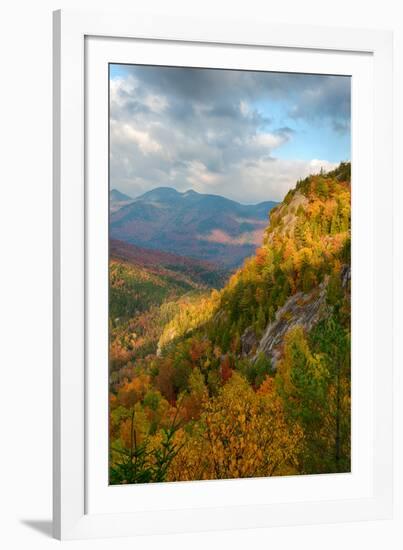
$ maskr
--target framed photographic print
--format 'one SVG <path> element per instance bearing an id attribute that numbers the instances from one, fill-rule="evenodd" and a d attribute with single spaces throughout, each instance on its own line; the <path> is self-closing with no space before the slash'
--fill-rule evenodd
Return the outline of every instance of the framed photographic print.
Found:
<path id="1" fill-rule="evenodd" d="M 258 22 L 154 18 L 124 13 L 63 12 L 54 13 L 54 365 L 54 525 L 57 538 L 78 538 L 386 518 L 392 512 L 392 223 L 389 197 L 392 189 L 391 148 L 392 37 L 388 32 L 279 26 Z"/>

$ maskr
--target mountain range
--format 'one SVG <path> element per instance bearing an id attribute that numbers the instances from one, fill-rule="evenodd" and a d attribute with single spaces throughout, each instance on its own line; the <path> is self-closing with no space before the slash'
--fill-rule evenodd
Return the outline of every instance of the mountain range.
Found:
<path id="1" fill-rule="evenodd" d="M 216 195 L 199 193 L 193 190 L 180 192 L 168 187 L 159 187 L 133 199 L 115 190 L 111 191 L 110 237 L 142 247 L 160 250 L 207 261 L 226 268 L 238 267 L 246 257 L 252 254 L 261 243 L 264 230 L 267 225 L 269 212 L 278 204 L 272 200 L 253 205 L 247 205 Z"/>
<path id="2" fill-rule="evenodd" d="M 116 189 L 112 189 L 110 192 L 109 196 L 110 202 L 109 201 L 110 208 L 110 212 L 114 212 L 118 210 L 120 208 L 132 202 L 133 202 L 133 198 L 121 192 Z"/>

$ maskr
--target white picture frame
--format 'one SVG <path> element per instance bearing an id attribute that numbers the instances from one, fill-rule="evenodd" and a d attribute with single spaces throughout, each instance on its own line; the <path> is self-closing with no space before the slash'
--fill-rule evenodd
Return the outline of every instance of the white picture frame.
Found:
<path id="1" fill-rule="evenodd" d="M 390 32 L 274 25 L 268 22 L 189 18 L 151 18 L 128 13 L 88 13 L 62 10 L 54 13 L 54 460 L 54 537 L 65 539 L 208 530 L 388 518 L 392 512 L 392 226 L 390 195 L 392 188 L 392 36 Z M 366 59 L 357 70 L 358 93 L 366 106 L 353 121 L 353 130 L 362 134 L 355 150 L 353 144 L 353 181 L 369 182 L 356 232 L 368 253 L 356 257 L 357 273 L 361 273 L 362 297 L 368 296 L 371 312 L 358 311 L 357 327 L 362 326 L 361 342 L 370 344 L 357 359 L 356 364 L 371 364 L 368 386 L 361 390 L 363 407 L 356 416 L 356 433 L 367 433 L 367 468 L 359 462 L 355 474 L 366 473 L 351 492 L 352 480 L 337 481 L 338 492 L 333 492 L 331 476 L 302 476 L 280 480 L 283 498 L 266 499 L 259 490 L 267 479 L 206 482 L 199 482 L 143 486 L 140 501 L 148 494 L 158 493 L 159 506 L 130 507 L 132 487 L 124 487 L 125 498 L 106 487 L 102 474 L 104 462 L 95 460 L 93 449 L 104 437 L 94 441 L 92 425 L 105 423 L 99 391 L 108 391 L 103 379 L 94 380 L 92 344 L 95 320 L 100 310 L 93 311 L 94 296 L 106 289 L 94 278 L 102 253 L 96 257 L 92 251 L 105 249 L 105 242 L 94 240 L 94 227 L 102 226 L 101 235 L 107 232 L 107 196 L 102 200 L 103 187 L 91 184 L 98 176 L 105 181 L 107 131 L 102 113 L 107 107 L 102 81 L 97 81 L 96 63 L 116 62 L 133 58 L 131 47 L 136 41 L 144 45 L 145 57 L 162 55 L 160 46 L 168 52 L 163 64 L 169 64 L 169 44 L 176 50 L 208 47 L 229 50 L 239 48 L 244 63 L 248 64 L 248 47 L 284 53 L 285 57 L 278 56 L 276 70 L 303 71 L 309 56 L 324 59 L 332 54 L 334 70 L 343 73 L 343 65 L 351 67 L 345 74 L 354 74 L 354 56 Z M 211 59 L 200 51 L 200 65 L 211 66 Z M 359 210 L 358 195 L 353 193 L 353 209 Z M 360 386 L 364 379 L 353 376 L 353 385 Z M 376 185 L 382 185 L 382 197 L 375 196 Z M 299 491 L 298 498 L 290 498 L 292 491 Z M 146 45 L 151 45 L 155 52 L 147 53 Z M 124 502 L 126 507 L 118 506 L 117 500 Z M 94 158 L 101 168 L 94 169 Z M 369 87 L 368 102 L 363 101 Z M 202 500 L 194 494 L 205 495 Z"/>

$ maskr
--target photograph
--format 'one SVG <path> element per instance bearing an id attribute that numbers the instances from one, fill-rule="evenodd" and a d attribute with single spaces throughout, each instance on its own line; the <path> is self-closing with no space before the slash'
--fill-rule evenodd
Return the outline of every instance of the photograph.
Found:
<path id="1" fill-rule="evenodd" d="M 109 63 L 109 485 L 348 473 L 351 467 L 351 76 Z"/>
<path id="2" fill-rule="evenodd" d="M 3 7 L 1 101 L 3 208 L 2 330 L 4 357 L 1 512 L 0 547 L 6 550 L 50 550 L 74 540 L 74 550 L 150 550 L 267 550 L 403 550 L 403 187 L 400 167 L 403 148 L 403 20 L 396 0 L 373 4 L 340 0 L 331 12 L 318 0 L 279 2 L 208 0 L 201 2 L 71 0 L 38 2 L 14 0 Z"/>

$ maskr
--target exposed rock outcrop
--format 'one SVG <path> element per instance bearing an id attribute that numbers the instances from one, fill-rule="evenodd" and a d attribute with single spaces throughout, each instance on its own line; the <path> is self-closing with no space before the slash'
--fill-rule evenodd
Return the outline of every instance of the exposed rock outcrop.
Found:
<path id="1" fill-rule="evenodd" d="M 248 355 L 256 349 L 259 342 L 255 332 L 252 327 L 248 327 L 244 332 L 241 337 L 241 352 L 243 356 Z"/>
<path id="2" fill-rule="evenodd" d="M 342 267 L 341 274 L 341 280 L 342 286 L 344 290 L 350 290 L 351 272 L 351 266 L 349 265 L 345 265 Z"/>
<path id="3" fill-rule="evenodd" d="M 328 315 L 329 311 L 326 300 L 328 280 L 328 276 L 317 288 L 308 293 L 299 292 L 290 297 L 285 303 L 277 312 L 274 321 L 267 326 L 256 348 L 256 341 L 252 342 L 254 333 L 249 327 L 241 337 L 242 351 L 249 354 L 255 347 L 256 351 L 254 355 L 254 360 L 263 352 L 271 360 L 273 369 L 276 369 L 276 364 L 280 357 L 285 334 L 292 328 L 297 325 L 302 326 L 308 332 L 320 321 Z M 350 266 L 346 265 L 342 267 L 340 275 L 343 289 L 347 292 L 349 291 L 351 276 L 351 270 Z"/>
<path id="4" fill-rule="evenodd" d="M 299 292 L 289 298 L 286 302 L 277 312 L 274 321 L 267 326 L 257 348 L 255 359 L 262 351 L 271 361 L 274 369 L 279 358 L 280 358 L 284 335 L 294 326 L 299 325 L 308 331 L 327 315 L 326 296 L 326 290 L 328 279 L 325 279 L 317 288 L 308 293 Z"/>
<path id="5" fill-rule="evenodd" d="M 289 203 L 283 203 L 275 210 L 275 218 L 281 220 L 281 225 L 277 225 L 274 230 L 269 233 L 266 238 L 266 243 L 271 243 L 277 234 L 284 235 L 287 233 L 293 236 L 298 217 L 297 212 L 300 207 L 305 209 L 310 200 L 299 191 L 296 191 L 292 199 Z"/>

